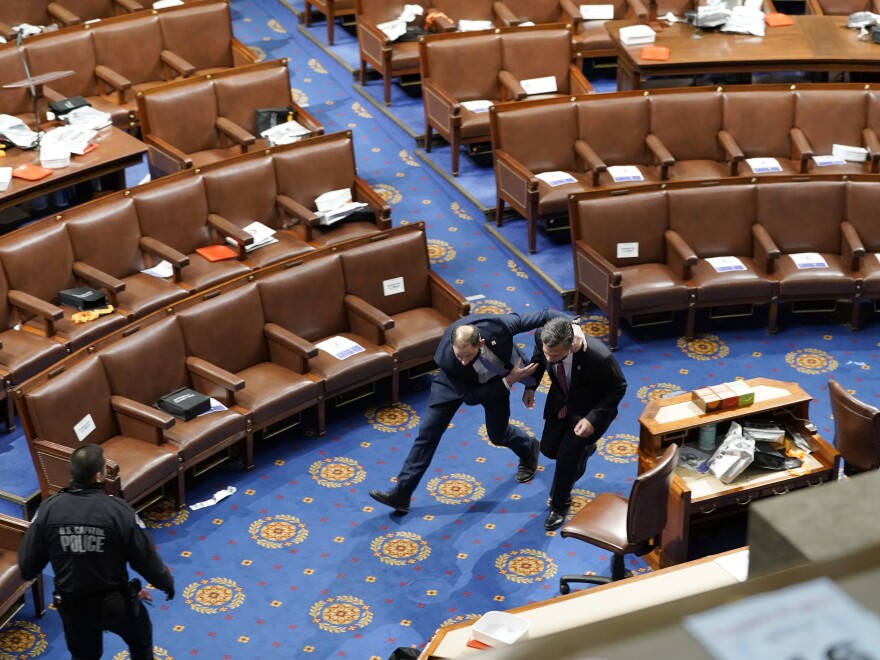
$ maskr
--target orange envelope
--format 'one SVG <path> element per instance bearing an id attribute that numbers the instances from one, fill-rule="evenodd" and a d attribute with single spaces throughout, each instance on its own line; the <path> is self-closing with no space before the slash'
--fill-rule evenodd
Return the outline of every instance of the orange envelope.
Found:
<path id="1" fill-rule="evenodd" d="M 225 245 L 212 245 L 204 247 L 198 248 L 197 247 L 196 252 L 211 262 L 234 258 L 237 258 L 238 254 L 231 248 Z"/>
<path id="2" fill-rule="evenodd" d="M 39 180 L 52 174 L 52 170 L 33 164 L 24 164 L 16 167 L 12 170 L 12 176 L 18 178 L 31 181 Z"/>
<path id="3" fill-rule="evenodd" d="M 649 45 L 642 48 L 640 55 L 640 59 L 645 60 L 665 61 L 669 59 L 670 54 L 670 50 L 668 47 L 664 46 Z"/>
<path id="4" fill-rule="evenodd" d="M 776 12 L 774 13 L 765 14 L 765 21 L 768 26 L 773 27 L 779 27 L 793 25 L 793 19 L 789 16 L 785 14 Z"/>

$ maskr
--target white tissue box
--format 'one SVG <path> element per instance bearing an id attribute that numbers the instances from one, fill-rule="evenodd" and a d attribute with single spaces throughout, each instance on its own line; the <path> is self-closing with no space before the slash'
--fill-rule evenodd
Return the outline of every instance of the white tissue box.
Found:
<path id="1" fill-rule="evenodd" d="M 0 167 L 0 192 L 5 192 L 9 187 L 11 183 L 12 173 L 12 167 Z"/>
<path id="2" fill-rule="evenodd" d="M 620 41 L 625 45 L 633 45 L 653 43 L 656 37 L 656 33 L 653 29 L 646 25 L 640 24 L 620 28 L 619 33 Z"/>
<path id="3" fill-rule="evenodd" d="M 40 152 L 40 160 L 42 167 L 50 169 L 58 169 L 70 166 L 70 157 L 71 153 L 68 149 L 55 145 L 46 145 L 41 147 Z"/>
<path id="4" fill-rule="evenodd" d="M 866 148 L 845 145 L 833 144 L 832 147 L 832 155 L 850 162 L 865 162 L 868 157 L 868 152 Z"/>

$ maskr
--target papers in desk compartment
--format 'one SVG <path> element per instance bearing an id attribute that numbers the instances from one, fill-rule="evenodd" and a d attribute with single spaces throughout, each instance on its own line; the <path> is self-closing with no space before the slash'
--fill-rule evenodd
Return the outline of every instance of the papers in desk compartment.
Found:
<path id="1" fill-rule="evenodd" d="M 576 179 L 568 173 L 563 171 L 551 171 L 542 173 L 536 174 L 536 178 L 544 182 L 549 186 L 554 187 L 565 184 L 576 182 Z"/>
<path id="2" fill-rule="evenodd" d="M 244 227 L 243 230 L 253 236 L 254 240 L 252 244 L 245 246 L 246 252 L 250 252 L 264 246 L 278 242 L 278 239 L 274 237 L 275 230 L 259 222 L 255 221 Z M 227 237 L 226 242 L 232 245 L 238 245 L 234 239 Z"/>
<path id="3" fill-rule="evenodd" d="M 458 24 L 458 28 L 461 32 L 485 30 L 494 28 L 492 21 L 484 20 L 459 20 Z"/>
<path id="4" fill-rule="evenodd" d="M 703 474 L 708 473 L 708 461 L 710 458 L 710 454 L 694 447 L 683 445 L 680 450 L 679 454 L 678 465 L 698 473 Z"/>
<path id="5" fill-rule="evenodd" d="M 20 119 L 11 115 L 4 114 L 0 114 L 0 135 L 10 141 L 16 146 L 22 149 L 29 149 L 35 147 L 37 140 L 37 133 L 33 131 Z"/>
<path id="6" fill-rule="evenodd" d="M 311 130 L 303 126 L 295 120 L 291 120 L 274 126 L 260 133 L 260 135 L 268 141 L 271 146 L 289 144 L 301 140 L 302 138 L 311 134 Z"/>
<path id="7" fill-rule="evenodd" d="M 461 102 L 461 106 L 473 113 L 479 113 L 488 112 L 490 108 L 494 105 L 492 101 L 486 100 L 473 100 L 471 101 L 465 101 Z"/>
<path id="8" fill-rule="evenodd" d="M 82 106 L 62 115 L 62 120 L 68 124 L 83 129 L 99 130 L 112 125 L 112 117 L 109 113 L 98 110 L 91 106 Z"/>
<path id="9" fill-rule="evenodd" d="M 789 255 L 795 265 L 799 269 L 810 269 L 827 268 L 828 264 L 822 255 L 818 253 L 794 253 Z"/>
<path id="10" fill-rule="evenodd" d="M 614 17 L 614 4 L 593 4 L 591 5 L 579 5 L 580 16 L 585 20 L 612 20 Z"/>
<path id="11" fill-rule="evenodd" d="M 543 94 L 549 94 L 556 93 L 558 88 L 555 76 L 545 76 L 537 78 L 521 80 L 520 83 L 528 95 Z"/>
<path id="12" fill-rule="evenodd" d="M 167 278 L 173 276 L 173 265 L 164 259 L 152 267 L 141 271 L 142 273 L 159 278 Z"/>
<path id="13" fill-rule="evenodd" d="M 777 159 L 773 158 L 746 158 L 746 162 L 754 173 L 764 173 L 781 172 L 782 168 Z"/>
<path id="14" fill-rule="evenodd" d="M 813 156 L 813 161 L 816 166 L 821 167 L 836 165 L 843 165 L 847 162 L 843 158 L 833 155 L 821 155 L 817 156 Z"/>
<path id="15" fill-rule="evenodd" d="M 801 660 L 817 660 L 836 657 L 876 659 L 876 651 L 880 646 L 880 619 L 852 598 L 826 576 L 775 591 L 758 594 L 684 618 L 683 627 L 717 660 L 777 660 L 781 658 L 797 658 Z"/>
<path id="16" fill-rule="evenodd" d="M 319 221 L 321 225 L 329 226 L 343 219 L 356 211 L 367 207 L 368 204 L 360 202 L 353 202 L 350 189 L 345 188 L 324 193 L 315 199 L 315 203 L 317 210 L 315 214 L 319 217 Z"/>
<path id="17" fill-rule="evenodd" d="M 614 182 L 639 181 L 643 181 L 644 178 L 637 166 L 626 165 L 628 166 L 610 166 L 606 169 Z"/>
<path id="18" fill-rule="evenodd" d="M 705 261 L 711 265 L 717 272 L 744 271 L 747 269 L 740 259 L 734 256 L 721 256 L 719 257 L 706 258 Z"/>
<path id="19" fill-rule="evenodd" d="M 317 344 L 316 347 L 328 353 L 339 360 L 343 360 L 351 356 L 364 351 L 364 348 L 352 340 L 339 336 L 335 336 Z"/>

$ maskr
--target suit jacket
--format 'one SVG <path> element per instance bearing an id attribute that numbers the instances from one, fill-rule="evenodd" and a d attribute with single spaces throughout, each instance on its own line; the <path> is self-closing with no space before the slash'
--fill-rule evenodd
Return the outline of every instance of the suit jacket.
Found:
<path id="1" fill-rule="evenodd" d="M 526 358 L 514 343 L 515 335 L 538 328 L 554 317 L 570 318 L 569 314 L 545 309 L 538 312 L 533 312 L 522 315 L 515 313 L 501 315 L 487 314 L 466 316 L 453 323 L 444 334 L 433 359 L 440 370 L 435 382 L 439 387 L 432 388 L 432 397 L 440 397 L 441 401 L 459 400 L 468 405 L 482 404 L 510 394 L 500 377 L 492 378 L 485 383 L 480 383 L 477 372 L 472 365 L 464 366 L 454 355 L 451 338 L 453 331 L 461 325 L 475 325 L 489 350 L 503 362 L 509 371 L 521 357 L 526 364 Z"/>
<path id="2" fill-rule="evenodd" d="M 567 397 L 558 384 L 555 365 L 549 366 L 543 354 L 543 345 L 540 339 L 540 332 L 535 335 L 535 349 L 531 361 L 539 364 L 535 377 L 538 384 L 545 371 L 549 371 L 551 385 L 544 408 L 543 419 L 556 418 L 564 403 L 568 405 L 568 418 L 576 421 L 585 417 L 595 428 L 594 434 L 589 438 L 590 442 L 600 439 L 618 413 L 618 405 L 626 391 L 627 383 L 620 367 L 610 350 L 599 340 L 587 336 L 586 349 L 572 354 L 572 371 Z"/>

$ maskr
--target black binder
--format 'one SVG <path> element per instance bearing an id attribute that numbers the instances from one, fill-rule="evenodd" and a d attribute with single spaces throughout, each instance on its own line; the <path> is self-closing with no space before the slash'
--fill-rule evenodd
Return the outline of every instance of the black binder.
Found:
<path id="1" fill-rule="evenodd" d="M 208 411 L 211 406 L 209 397 L 186 387 L 182 387 L 160 398 L 157 403 L 158 408 L 172 415 L 185 421 L 190 420 L 203 413 Z"/>
<path id="2" fill-rule="evenodd" d="M 76 308 L 81 311 L 107 307 L 106 295 L 101 291 L 86 287 L 80 287 L 78 288 L 67 289 L 59 292 L 59 300 L 60 304 Z"/>

